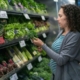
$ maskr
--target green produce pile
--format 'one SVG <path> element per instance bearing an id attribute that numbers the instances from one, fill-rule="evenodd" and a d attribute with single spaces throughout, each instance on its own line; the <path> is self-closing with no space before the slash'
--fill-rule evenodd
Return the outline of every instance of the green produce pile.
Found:
<path id="1" fill-rule="evenodd" d="M 31 13 L 31 12 L 35 13 L 44 14 L 48 14 L 46 8 L 47 8 L 46 5 L 39 3 L 38 3 L 33 0 L 0 0 L 0 8 L 3 9 L 9 10 L 7 9 L 12 10 L 20 11 L 25 10 L 26 10 L 26 11 Z"/>
<path id="2" fill-rule="evenodd" d="M 10 24 L 7 24 L 5 27 L 5 36 L 4 34 L 5 39 L 11 40 L 15 38 L 24 37 L 25 33 L 25 29 L 23 32 L 23 26 L 19 23 L 14 23 Z"/>
<path id="3" fill-rule="evenodd" d="M 25 48 L 20 48 L 16 46 L 12 46 L 14 47 L 10 47 L 6 49 L 9 55 L 10 55 L 17 66 L 18 67 L 20 68 L 22 65 L 26 65 L 25 64 L 28 60 L 32 60 L 33 58 L 32 54 L 26 49 L 28 48 L 23 47 Z"/>
<path id="4" fill-rule="evenodd" d="M 13 7 L 13 5 L 16 6 L 17 6 L 16 9 L 17 10 L 19 11 L 19 9 L 23 9 L 22 10 L 26 8 L 28 12 L 30 12 L 42 14 L 47 14 L 46 6 L 44 4 L 38 3 L 33 0 L 11 0 L 10 3 Z M 16 4 L 17 5 L 14 4 L 15 2 Z"/>
<path id="5" fill-rule="evenodd" d="M 10 20 L 8 22 L 12 24 L 6 24 L 4 28 L 4 38 L 8 40 L 11 40 L 25 37 L 27 36 L 28 39 L 32 39 L 36 37 L 38 37 L 38 33 L 44 31 L 48 30 L 49 28 L 49 24 L 50 23 L 46 22 L 41 21 L 43 22 L 38 21 L 32 22 L 34 21 L 23 22 L 25 23 L 19 23 L 19 21 L 17 19 L 13 18 L 13 23 L 11 23 L 11 17 Z"/>
<path id="6" fill-rule="evenodd" d="M 9 5 L 8 0 L 0 0 L 0 9 L 6 10 L 10 9 L 8 10 L 13 10 L 13 8 Z"/>
<path id="7" fill-rule="evenodd" d="M 32 32 L 29 30 L 33 30 L 34 32 L 34 25 L 30 22 L 26 23 L 21 23 L 23 24 L 18 23 L 14 23 L 5 25 L 5 29 L 3 30 L 5 30 L 5 34 L 4 35 L 5 39 L 10 40 L 16 39 L 19 38 L 26 36 L 30 33 Z M 34 35 L 34 34 L 33 33 L 33 35 Z"/>
<path id="8" fill-rule="evenodd" d="M 36 30 L 34 31 L 38 32 L 36 33 L 44 31 L 49 29 L 50 25 L 48 22 L 40 21 L 36 21 L 35 19 L 34 23 L 36 27 Z"/>
<path id="9" fill-rule="evenodd" d="M 0 8 L 4 9 L 8 9 L 8 6 L 6 2 L 8 0 L 3 1 L 5 0 L 0 0 Z"/>
<path id="10" fill-rule="evenodd" d="M 34 70 L 30 72 L 30 77 L 32 75 L 33 76 L 37 76 L 41 77 L 45 80 L 51 80 L 51 73 L 48 63 L 49 65 L 49 59 L 45 58 L 43 58 L 43 61 L 41 63 L 37 64 L 35 68 L 32 69 Z M 35 80 L 37 80 L 36 78 Z M 33 80 L 34 80 L 34 79 L 33 78 Z"/>

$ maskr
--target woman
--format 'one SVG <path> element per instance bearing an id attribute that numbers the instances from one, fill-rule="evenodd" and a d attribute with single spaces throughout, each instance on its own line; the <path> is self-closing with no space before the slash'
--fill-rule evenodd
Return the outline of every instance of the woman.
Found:
<path id="1" fill-rule="evenodd" d="M 62 30 L 57 37 L 52 45 L 52 49 L 49 48 L 44 42 L 37 38 L 34 40 L 33 41 L 34 44 L 38 46 L 43 48 L 46 52 L 48 56 L 52 59 L 52 63 L 54 63 L 55 60 L 56 64 L 57 64 L 55 69 L 53 73 L 55 74 L 55 80 L 80 80 L 80 67 L 79 63 L 80 59 L 80 32 L 79 34 L 80 30 L 80 11 L 79 7 L 78 7 L 74 5 L 68 4 L 70 5 L 61 6 L 60 10 L 59 11 L 59 15 L 57 20 L 60 26 L 60 27 Z"/>

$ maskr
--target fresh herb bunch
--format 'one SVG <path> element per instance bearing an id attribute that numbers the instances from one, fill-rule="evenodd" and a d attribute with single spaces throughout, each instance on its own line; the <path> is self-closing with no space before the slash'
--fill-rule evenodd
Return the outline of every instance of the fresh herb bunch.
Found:
<path id="1" fill-rule="evenodd" d="M 38 37 L 37 32 L 36 34 L 35 30 L 30 30 L 28 33 L 28 39 L 34 39 Z"/>

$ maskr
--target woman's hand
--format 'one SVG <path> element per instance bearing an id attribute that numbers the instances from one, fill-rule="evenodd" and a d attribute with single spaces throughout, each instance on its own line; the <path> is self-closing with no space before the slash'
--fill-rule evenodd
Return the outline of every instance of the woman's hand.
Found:
<path id="1" fill-rule="evenodd" d="M 41 47 L 44 43 L 43 41 L 38 38 L 36 38 L 31 41 L 37 46 Z"/>

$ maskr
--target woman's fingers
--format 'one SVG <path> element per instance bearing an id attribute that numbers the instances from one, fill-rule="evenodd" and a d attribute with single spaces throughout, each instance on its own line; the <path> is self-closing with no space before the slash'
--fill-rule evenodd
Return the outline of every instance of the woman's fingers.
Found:
<path id="1" fill-rule="evenodd" d="M 43 41 L 38 38 L 34 38 L 36 39 L 32 39 L 32 41 L 35 45 L 40 46 L 42 46 L 44 44 Z"/>

